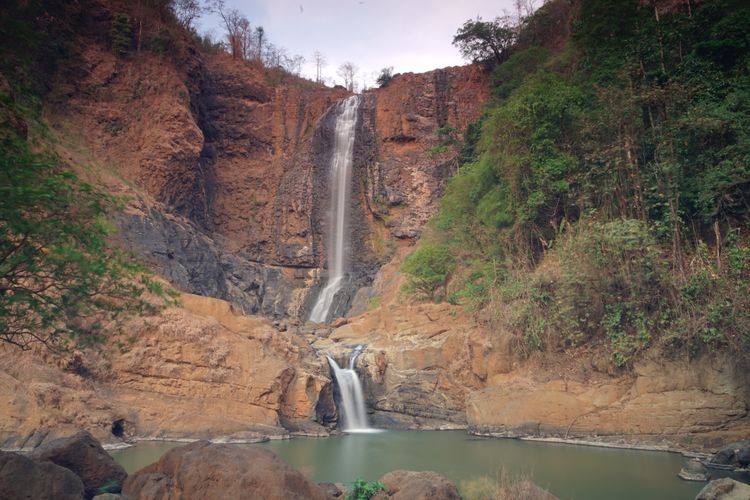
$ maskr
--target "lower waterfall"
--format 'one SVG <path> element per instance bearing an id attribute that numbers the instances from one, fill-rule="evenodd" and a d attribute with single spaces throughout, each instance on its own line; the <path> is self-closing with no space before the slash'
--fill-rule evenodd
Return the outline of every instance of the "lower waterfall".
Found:
<path id="1" fill-rule="evenodd" d="M 355 369 L 355 362 L 362 350 L 362 346 L 359 346 L 350 354 L 348 368 L 341 368 L 331 356 L 327 356 L 328 361 L 333 371 L 335 379 L 338 385 L 341 397 L 341 405 L 339 409 L 342 419 L 342 430 L 346 432 L 355 433 L 377 432 L 379 430 L 369 426 L 362 387 L 361 383 Z"/>

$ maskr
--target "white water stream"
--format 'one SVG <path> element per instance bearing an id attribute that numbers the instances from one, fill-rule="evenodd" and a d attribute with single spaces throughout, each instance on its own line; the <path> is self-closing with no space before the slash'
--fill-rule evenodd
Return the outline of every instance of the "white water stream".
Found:
<path id="1" fill-rule="evenodd" d="M 341 398 L 341 405 L 338 407 L 342 417 L 342 430 L 351 433 L 359 433 L 378 432 L 378 430 L 369 426 L 362 387 L 358 376 L 355 370 L 355 362 L 362 350 L 362 346 L 359 346 L 350 354 L 348 368 L 341 368 L 332 357 L 327 357 L 329 363 L 334 373 L 334 376 L 338 385 Z"/>
<path id="2" fill-rule="evenodd" d="M 325 322 L 329 317 L 332 304 L 337 293 L 343 287 L 348 258 L 348 218 L 350 183 L 356 126 L 360 97 L 355 95 L 348 98 L 337 104 L 339 114 L 336 119 L 333 155 L 331 160 L 330 177 L 331 194 L 330 199 L 328 259 L 329 271 L 327 284 L 320 293 L 310 315 L 310 320 L 319 323 Z"/>

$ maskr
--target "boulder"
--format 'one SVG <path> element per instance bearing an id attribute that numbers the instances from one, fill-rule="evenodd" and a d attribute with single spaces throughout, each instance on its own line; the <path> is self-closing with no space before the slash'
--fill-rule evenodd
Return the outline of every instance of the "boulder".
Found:
<path id="1" fill-rule="evenodd" d="M 326 492 L 330 497 L 337 498 L 344 498 L 345 496 L 346 489 L 344 485 L 340 483 L 322 482 L 317 485 Z"/>
<path id="2" fill-rule="evenodd" d="M 744 484 L 730 478 L 721 478 L 709 482 L 698 494 L 694 500 L 746 500 L 750 499 L 750 485 Z"/>
<path id="3" fill-rule="evenodd" d="M 711 478 L 707 468 L 698 460 L 694 459 L 686 463 L 679 472 L 677 477 L 689 481 L 707 481 Z"/>
<path id="4" fill-rule="evenodd" d="M 19 454 L 0 451 L 0 498 L 5 499 L 40 500 L 80 500 L 84 498 L 84 485 L 80 478 L 68 469 L 46 461 L 38 462 Z"/>
<path id="5" fill-rule="evenodd" d="M 747 467 L 750 462 L 750 441 L 739 441 L 727 445 L 717 452 L 710 460 L 708 465 L 720 466 L 721 468 L 728 467 Z"/>
<path id="6" fill-rule="evenodd" d="M 401 470 L 397 470 L 384 475 L 380 480 L 384 485 L 389 498 L 395 500 L 460 500 L 460 496 L 455 485 L 438 473 L 430 471 L 420 472 Z"/>
<path id="7" fill-rule="evenodd" d="M 88 431 L 82 431 L 70 437 L 56 439 L 40 446 L 31 453 L 30 458 L 40 461 L 46 460 L 70 470 L 80 478 L 85 488 L 86 498 L 91 498 L 98 493 L 109 492 L 119 492 L 127 475 L 126 471 L 104 450 L 99 442 Z"/>
<path id="8" fill-rule="evenodd" d="M 123 490 L 124 496 L 141 500 L 191 498 L 238 498 L 300 500 L 328 500 L 328 495 L 317 485 L 289 466 L 270 451 L 259 447 L 213 444 L 203 440 L 186 446 L 175 448 L 166 453 L 159 461 L 144 468 L 127 478 Z"/>

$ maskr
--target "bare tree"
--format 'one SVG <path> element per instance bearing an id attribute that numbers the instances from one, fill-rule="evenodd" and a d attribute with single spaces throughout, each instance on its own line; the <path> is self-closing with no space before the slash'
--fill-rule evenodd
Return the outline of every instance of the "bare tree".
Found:
<path id="1" fill-rule="evenodd" d="M 236 9 L 230 9 L 226 7 L 225 0 L 209 0 L 208 5 L 209 10 L 219 15 L 224 25 L 230 52 L 233 58 L 241 58 L 245 56 L 243 49 L 245 45 L 244 39 L 246 30 L 249 30 L 249 22 L 241 12 Z"/>
<path id="2" fill-rule="evenodd" d="M 265 55 L 264 62 L 265 66 L 270 67 L 283 67 L 283 62 L 287 57 L 286 49 L 282 48 L 268 42 L 265 47 Z"/>
<path id="3" fill-rule="evenodd" d="M 355 92 L 355 77 L 358 71 L 358 67 L 353 63 L 348 61 L 339 66 L 337 70 L 338 75 L 343 78 L 344 82 L 344 86 L 351 92 Z"/>
<path id="4" fill-rule="evenodd" d="M 249 21 L 245 16 L 241 16 L 237 23 L 237 39 L 240 46 L 240 54 L 243 59 L 250 59 L 251 51 L 253 44 L 253 31 Z"/>
<path id="5" fill-rule="evenodd" d="M 301 55 L 298 54 L 293 56 L 285 58 L 283 62 L 283 66 L 288 72 L 299 76 L 301 72 L 303 64 L 305 63 L 305 58 Z"/>
<path id="6" fill-rule="evenodd" d="M 204 10 L 199 0 L 174 0 L 171 5 L 171 7 L 179 23 L 186 29 L 191 30 L 193 27 L 193 22 L 202 15 Z"/>
<path id="7" fill-rule="evenodd" d="M 315 81 L 319 84 L 324 84 L 324 78 L 322 74 L 322 70 L 326 65 L 327 62 L 325 56 L 321 52 L 316 50 L 313 55 L 313 61 L 315 65 L 316 69 L 316 77 Z"/>

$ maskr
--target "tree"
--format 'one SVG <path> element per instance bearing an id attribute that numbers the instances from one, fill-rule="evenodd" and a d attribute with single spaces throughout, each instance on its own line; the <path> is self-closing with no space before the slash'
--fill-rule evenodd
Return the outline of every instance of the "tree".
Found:
<path id="1" fill-rule="evenodd" d="M 236 9 L 231 9 L 227 8 L 224 0 L 210 0 L 208 4 L 208 9 L 218 15 L 223 22 L 231 56 L 236 59 L 244 58 L 247 46 L 247 32 L 250 28 L 250 23 L 242 13 Z"/>
<path id="2" fill-rule="evenodd" d="M 381 70 L 379 75 L 376 80 L 379 87 L 383 87 L 387 85 L 393 77 L 393 67 L 386 67 Z"/>
<path id="3" fill-rule="evenodd" d="M 482 62 L 493 61 L 499 64 L 505 61 L 509 55 L 509 51 L 516 40 L 517 32 L 516 28 L 507 17 L 498 17 L 491 21 L 483 22 L 480 16 L 475 20 L 467 20 L 457 32 L 453 39 L 453 45 L 459 48 L 462 56 L 474 62 Z"/>
<path id="4" fill-rule="evenodd" d="M 7 125 L 0 126 L 0 341 L 27 349 L 38 342 L 54 349 L 64 349 L 72 344 L 89 345 L 102 340 L 101 325 L 128 311 L 145 311 L 153 307 L 140 297 L 149 289 L 159 287 L 147 279 L 136 281 L 142 269 L 125 255 L 107 244 L 109 230 L 104 218 L 114 202 L 113 198 L 98 191 L 62 167 L 57 157 L 32 153 L 25 139 Z M 7 122 L 2 115 L 6 112 L 0 105 L 0 123 Z"/>
<path id="5" fill-rule="evenodd" d="M 344 79 L 344 85 L 350 92 L 354 92 L 355 88 L 355 77 L 358 71 L 358 67 L 354 63 L 350 62 L 345 62 L 338 67 L 337 74 Z"/>
<path id="6" fill-rule="evenodd" d="M 298 76 L 301 74 L 302 67 L 305 62 L 305 58 L 301 55 L 298 54 L 290 57 L 285 57 L 282 64 L 285 70 L 289 72 Z"/>
<path id="7" fill-rule="evenodd" d="M 254 58 L 262 62 L 263 56 L 264 39 L 265 31 L 262 26 L 258 26 L 255 30 L 255 34 L 256 44 Z"/>
<path id="8" fill-rule="evenodd" d="M 400 269 L 407 275 L 407 291 L 411 291 L 430 299 L 434 298 L 436 290 L 440 287 L 445 288 L 449 277 L 455 267 L 456 261 L 447 245 L 424 243 L 418 246 L 416 250 L 406 257 Z"/>
<path id="9" fill-rule="evenodd" d="M 315 65 L 316 69 L 316 77 L 315 81 L 319 84 L 323 84 L 324 83 L 323 79 L 322 70 L 326 65 L 327 62 L 325 56 L 321 52 L 316 50 L 313 55 L 313 61 Z"/>
<path id="10" fill-rule="evenodd" d="M 171 7 L 178 21 L 185 29 L 190 30 L 193 28 L 193 22 L 203 14 L 203 8 L 198 0 L 174 0 Z"/>

